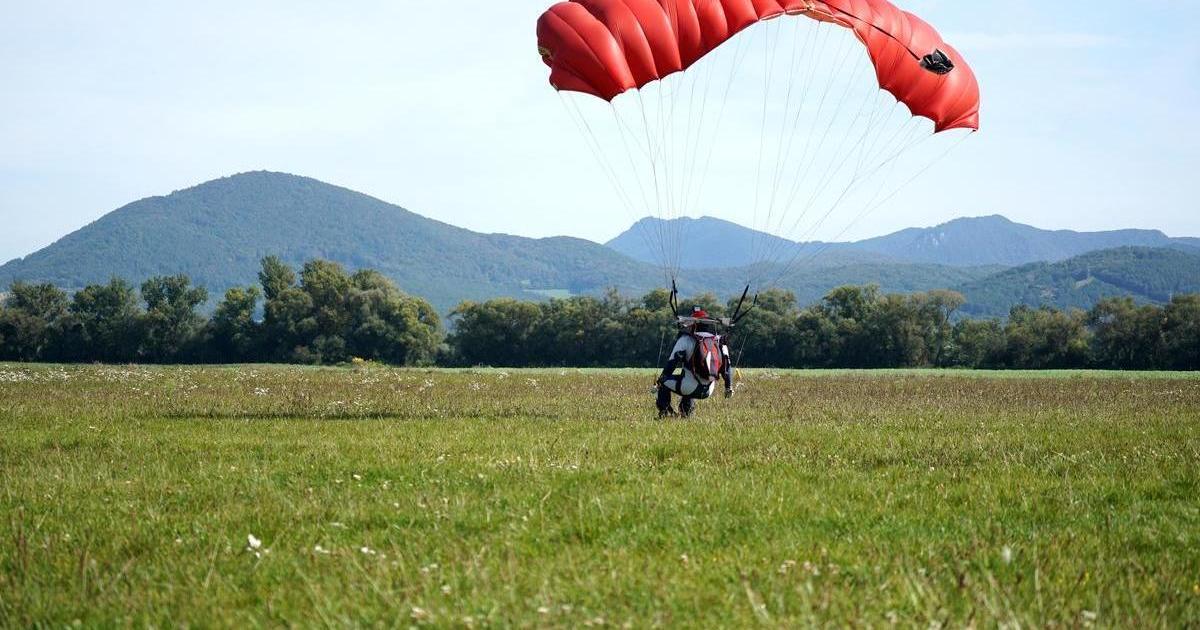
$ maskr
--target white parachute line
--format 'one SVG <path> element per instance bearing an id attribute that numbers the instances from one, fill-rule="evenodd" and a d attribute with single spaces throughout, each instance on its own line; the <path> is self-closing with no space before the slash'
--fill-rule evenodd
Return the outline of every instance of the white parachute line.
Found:
<path id="1" fill-rule="evenodd" d="M 682 213 L 696 213 L 697 209 L 690 203 L 693 196 L 693 188 L 698 185 L 695 179 L 695 173 L 698 163 L 700 137 L 707 116 L 708 104 L 707 96 L 711 85 L 713 71 L 711 63 L 702 68 L 693 67 L 688 102 L 688 124 L 686 128 L 682 161 L 683 171 L 680 188 L 680 200 Z M 701 76 L 703 76 L 703 88 L 700 94 L 698 118 L 697 115 L 697 89 L 701 83 Z M 681 250 L 687 247 L 685 243 L 681 245 Z"/>
<path id="2" fill-rule="evenodd" d="M 618 128 L 618 133 L 630 166 L 631 173 L 637 183 L 642 201 L 643 213 L 634 217 L 635 225 L 643 219 L 649 218 L 653 229 L 656 233 L 661 232 L 661 227 L 656 220 L 658 214 L 649 199 L 648 187 L 642 180 L 642 174 L 645 169 L 639 166 L 634 159 L 635 153 L 631 150 L 629 140 L 626 136 L 626 128 L 638 148 L 649 162 L 651 158 L 648 150 L 644 150 L 637 140 L 637 134 L 627 123 L 621 115 L 614 103 L 611 108 Z M 665 274 L 666 266 L 666 252 L 660 235 L 648 249 L 652 251 L 658 250 L 659 263 Z M 646 238 L 651 239 L 648 234 Z"/>
<path id="3" fill-rule="evenodd" d="M 715 128 L 709 136 L 709 142 L 703 166 L 699 173 L 699 183 L 694 192 L 695 197 L 692 203 L 698 205 L 704 189 L 707 183 L 707 179 L 710 172 L 717 145 L 718 136 L 722 127 L 727 109 L 729 99 L 737 72 L 748 55 L 750 46 L 746 45 L 745 38 L 738 36 L 734 56 L 730 69 L 729 77 L 725 84 L 721 106 L 718 112 Z"/>
<path id="4" fill-rule="evenodd" d="M 822 244 L 821 248 L 806 259 L 804 265 L 815 259 L 826 251 L 842 238 L 858 223 L 877 210 L 889 201 L 936 165 L 942 162 L 948 155 L 959 147 L 971 134 L 966 134 L 961 138 L 952 144 L 889 194 L 888 196 L 868 206 L 856 216 L 854 220 L 829 241 Z M 772 283 L 777 285 L 791 270 L 791 264 L 789 264 Z M 928 136 L 917 144 L 922 143 L 932 136 Z"/>
<path id="5" fill-rule="evenodd" d="M 674 189 L 673 182 L 675 171 L 673 147 L 674 141 L 675 101 L 674 94 L 666 95 L 672 86 L 670 81 L 665 79 L 656 83 L 658 98 L 658 117 L 657 126 L 662 154 L 663 172 L 663 203 L 664 213 L 668 221 L 666 225 L 669 239 L 668 248 L 672 272 L 678 274 L 678 233 L 681 229 L 676 219 L 678 210 L 675 206 L 673 193 Z"/>
<path id="6" fill-rule="evenodd" d="M 650 125 L 640 90 L 635 92 L 639 104 L 650 162 L 654 186 L 654 218 L 658 219 L 656 227 L 659 233 L 660 242 L 664 243 L 663 249 L 664 257 L 664 268 L 669 269 L 669 262 L 665 248 L 665 226 L 661 225 L 661 191 L 659 182 L 657 153 L 651 138 Z"/>
<path id="7" fill-rule="evenodd" d="M 791 113 L 796 80 L 801 73 L 799 69 L 801 60 L 809 60 L 811 56 L 807 54 L 814 34 L 820 27 L 807 29 L 802 54 L 800 44 L 800 34 L 806 21 L 797 19 L 790 22 L 795 26 L 792 41 L 791 60 L 787 67 L 787 86 L 784 107 L 779 116 L 779 132 L 775 146 L 775 165 L 766 217 L 763 223 L 764 229 L 754 226 L 758 233 L 752 238 L 751 257 L 752 263 L 769 245 L 769 227 L 772 223 L 779 190 L 795 136 L 799 127 L 800 114 L 803 110 L 811 84 L 811 80 L 804 80 L 796 115 L 793 120 Z M 815 75 L 815 64 L 810 61 L 804 68 L 811 68 Z M 770 121 L 763 119 L 764 130 Z M 750 270 L 753 277 L 753 263 Z"/>
<path id="8" fill-rule="evenodd" d="M 864 138 L 851 142 L 852 138 L 857 137 L 850 131 L 856 128 L 866 109 L 867 102 L 860 99 L 860 104 L 853 117 L 849 122 L 847 132 L 840 134 L 841 141 L 835 143 L 833 153 L 826 161 L 825 171 L 821 178 L 812 181 L 819 182 L 822 187 L 826 187 L 843 167 L 846 159 L 860 149 Z M 837 106 L 834 110 L 826 127 L 825 135 L 828 136 L 833 128 L 844 118 L 848 117 L 850 110 L 844 106 L 861 70 L 848 79 Z M 807 179 L 798 176 L 788 195 L 779 219 L 779 224 L 770 228 L 773 232 L 782 232 L 784 224 L 794 205 L 801 186 Z M 817 151 L 813 152 L 811 160 L 801 162 L 801 173 L 811 172 L 816 166 L 816 159 L 820 152 L 819 146 Z M 776 258 L 784 245 L 782 241 L 777 241 L 769 253 L 770 257 L 767 262 Z M 807 214 L 810 204 L 805 204 L 790 231 L 793 232 Z M 838 159 L 844 152 L 846 156 L 839 163 Z M 870 131 L 864 131 L 863 138 L 868 135 Z M 781 238 L 787 239 L 787 235 L 780 234 Z M 823 138 L 822 148 L 825 142 Z"/>
<path id="9" fill-rule="evenodd" d="M 816 224 L 817 228 L 810 227 L 802 236 L 795 237 L 795 233 L 801 222 L 808 214 L 833 179 L 831 174 L 827 174 L 822 178 L 820 187 L 813 191 L 805 205 L 787 233 L 787 237 L 798 245 L 793 255 L 793 259 L 801 254 L 807 246 L 807 240 L 839 205 L 845 197 L 854 187 L 860 179 L 860 172 L 858 168 L 833 206 Z M 854 146 L 838 163 L 832 174 L 840 173 L 846 164 L 855 154 L 864 150 L 866 139 L 872 135 L 872 129 L 868 127 L 863 132 Z M 794 201 L 794 197 L 789 203 L 789 209 Z M 798 186 L 794 192 L 799 192 Z M 833 160 L 829 163 L 832 167 Z"/>
<path id="10" fill-rule="evenodd" d="M 787 147 L 786 151 L 778 162 L 776 172 L 776 190 L 780 184 L 788 165 L 791 161 L 791 156 L 800 126 L 800 120 L 804 112 L 805 108 L 819 61 L 815 54 L 811 54 L 810 46 L 816 38 L 812 34 L 820 31 L 821 22 L 817 22 L 808 31 L 805 43 L 804 53 L 801 58 L 808 62 L 805 68 L 808 72 L 803 79 L 803 89 L 795 116 L 788 116 L 784 119 L 792 118 L 791 131 L 787 136 Z M 796 19 L 798 30 L 805 21 Z M 789 107 L 785 108 L 785 112 L 790 112 L 790 102 Z M 771 225 L 769 214 L 767 224 Z M 772 199 L 772 209 L 776 200 Z M 797 71 L 794 75 L 800 75 Z M 781 139 L 781 148 L 783 143 Z"/>
<path id="11" fill-rule="evenodd" d="M 845 163 L 863 143 L 868 132 L 854 140 L 855 134 L 847 133 L 841 134 L 840 141 L 834 141 L 833 153 L 826 162 L 823 175 L 817 181 L 798 175 L 781 211 L 778 228 L 782 228 L 793 207 L 800 188 L 806 181 L 820 183 L 819 191 L 828 186 L 834 175 L 841 171 Z M 811 173 L 835 126 L 844 118 L 848 117 L 850 109 L 844 107 L 858 74 L 847 81 L 835 106 L 830 114 L 815 150 L 809 146 L 801 157 L 799 174 Z M 784 246 L 783 239 L 787 239 L 787 235 L 779 234 L 781 240 L 776 240 L 759 261 L 764 274 L 769 262 L 778 256 Z M 841 62 L 831 75 L 826 87 L 827 91 L 832 91 L 834 78 L 840 76 L 849 54 L 845 49 L 845 39 L 838 54 Z M 807 213 L 812 199 L 803 206 L 800 214 L 793 222 L 790 232 L 794 232 Z M 862 117 L 866 103 L 861 103 L 849 125 L 853 129 Z M 829 95 L 824 95 L 817 112 L 823 112 Z M 818 114 L 815 119 L 819 121 L 825 120 Z M 843 154 L 847 155 L 839 162 L 837 158 Z M 768 225 L 767 230 L 779 231 Z M 763 279 L 758 275 L 757 280 Z"/>
<path id="12" fill-rule="evenodd" d="M 811 238 L 821 229 L 830 216 L 836 211 L 851 192 L 857 190 L 856 186 L 862 181 L 866 181 L 876 173 L 888 166 L 894 167 L 896 161 L 907 149 L 915 147 L 913 136 L 917 135 L 921 130 L 919 125 L 914 125 L 901 143 L 898 151 L 866 173 L 857 173 L 841 192 L 837 198 L 829 207 L 819 220 L 811 226 L 804 235 L 803 240 Z M 886 185 L 886 180 L 882 183 Z"/>
<path id="13" fill-rule="evenodd" d="M 918 123 L 911 130 L 901 144 L 901 148 L 869 172 L 857 177 L 855 181 L 851 182 L 835 202 L 829 207 L 820 220 L 809 229 L 804 239 L 809 238 L 819 230 L 833 213 L 838 209 L 851 189 L 856 185 L 857 181 L 864 180 L 871 177 L 877 172 L 885 168 L 889 168 L 889 174 L 893 170 L 899 158 L 910 150 L 914 149 L 919 145 L 928 140 L 929 136 L 914 140 L 916 135 L 923 131 Z M 776 282 L 791 272 L 804 250 L 799 250 L 783 268 L 776 278 Z M 831 243 L 823 243 L 814 254 L 805 259 L 805 263 L 810 262 L 818 255 L 829 249 Z M 881 181 L 880 187 L 866 207 L 876 199 L 887 182 L 886 178 Z"/>
<path id="14" fill-rule="evenodd" d="M 824 125 L 824 130 L 820 135 L 820 139 L 814 146 L 812 134 L 806 138 L 804 150 L 797 164 L 796 172 L 800 174 L 811 173 L 817 160 L 828 141 L 834 126 L 839 120 L 838 116 L 845 108 L 843 107 L 849 90 L 843 90 L 838 105 L 829 116 L 828 120 Z M 835 78 L 839 75 L 847 57 L 844 53 L 839 53 L 840 63 L 837 69 L 829 75 L 821 94 L 816 112 L 813 117 L 813 129 L 820 129 L 825 120 L 824 115 Z M 787 198 L 788 202 L 783 206 L 784 210 L 780 216 L 780 228 L 794 204 L 794 199 L 802 185 L 811 179 L 798 174 Z M 836 147 L 838 155 L 849 138 L 842 137 L 842 143 Z M 815 56 L 814 63 L 821 63 L 819 56 Z M 797 219 L 796 224 L 803 218 L 803 214 Z M 845 45 L 845 39 L 841 44 Z"/>
<path id="15" fill-rule="evenodd" d="M 766 135 L 770 94 L 775 65 L 776 47 L 771 44 L 771 35 L 772 27 L 777 20 L 764 22 L 761 29 L 753 29 L 763 31 L 764 53 L 763 94 L 760 122 L 759 147 L 755 173 L 753 216 L 752 225 L 758 226 L 759 209 L 762 202 L 762 176 L 763 166 L 766 150 Z M 754 242 L 752 238 L 751 253 L 755 252 Z"/>
<path id="16" fill-rule="evenodd" d="M 620 182 L 620 178 L 604 150 L 601 146 L 597 135 L 580 110 L 578 104 L 559 92 L 560 102 L 588 147 L 613 189 L 617 194 L 618 199 L 625 208 L 628 216 L 637 217 L 637 210 L 628 193 Z M 653 251 L 654 247 L 645 231 L 637 230 L 648 251 Z"/>
<path id="17" fill-rule="evenodd" d="M 875 134 L 876 125 L 888 118 L 888 116 L 881 120 L 874 120 L 857 136 L 857 140 L 851 149 L 850 155 L 857 151 L 862 151 L 868 142 L 873 143 L 877 141 L 877 134 Z M 783 236 L 792 240 L 796 240 L 793 236 L 800 223 L 808 215 L 812 201 L 810 195 L 810 201 L 802 206 L 799 215 Z M 802 187 L 806 180 L 797 178 L 785 206 L 788 212 L 795 204 L 798 198 Z M 867 103 L 865 100 L 852 124 L 856 124 L 866 107 Z M 830 176 L 826 174 L 821 180 L 815 180 L 828 182 Z M 834 165 L 831 159 L 827 166 L 827 170 Z M 845 163 L 843 159 L 843 163 L 838 165 L 839 171 Z M 811 163 L 805 168 L 811 168 Z"/>
<path id="18" fill-rule="evenodd" d="M 851 192 L 857 190 L 856 186 L 871 177 L 883 167 L 897 159 L 912 142 L 911 136 L 920 131 L 920 125 L 911 125 L 915 119 L 909 119 L 899 131 L 913 127 L 900 145 L 901 149 L 893 155 L 865 173 L 857 169 L 853 176 L 819 220 L 809 227 L 800 240 L 805 241 L 814 236 L 832 214 L 836 211 Z M 828 180 L 809 200 L 808 204 L 813 206 L 828 187 Z M 893 143 L 889 143 L 885 148 L 890 148 Z M 847 157 L 839 168 L 848 160 L 850 156 Z"/>
<path id="19" fill-rule="evenodd" d="M 750 227 L 758 232 L 750 237 L 750 264 L 746 270 L 746 282 L 751 282 L 755 274 L 755 269 L 767 236 L 761 233 L 766 232 L 763 222 L 758 221 L 758 211 L 760 211 L 763 187 L 762 182 L 762 153 L 755 177 L 755 204 Z M 763 103 L 760 133 L 765 136 L 770 122 L 767 105 L 772 93 L 768 75 L 763 85 Z M 788 95 L 791 95 L 792 83 L 796 76 L 795 72 L 788 72 Z M 779 165 L 779 156 L 776 154 L 776 162 L 775 175 L 772 179 L 772 184 L 778 181 Z M 781 115 L 781 119 L 786 121 L 788 117 L 787 109 Z M 808 90 L 810 82 L 805 82 L 805 97 Z M 770 211 L 769 208 L 766 223 L 770 223 Z M 774 69 L 774 58 L 770 62 Z M 763 28 L 769 28 L 769 24 Z"/>

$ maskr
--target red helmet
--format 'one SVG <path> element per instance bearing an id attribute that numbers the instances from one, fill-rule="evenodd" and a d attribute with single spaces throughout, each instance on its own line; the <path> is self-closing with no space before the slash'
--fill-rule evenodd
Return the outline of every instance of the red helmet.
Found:
<path id="1" fill-rule="evenodd" d="M 696 306 L 693 308 L 692 317 L 695 319 L 708 319 L 709 317 L 708 313 L 700 306 Z"/>

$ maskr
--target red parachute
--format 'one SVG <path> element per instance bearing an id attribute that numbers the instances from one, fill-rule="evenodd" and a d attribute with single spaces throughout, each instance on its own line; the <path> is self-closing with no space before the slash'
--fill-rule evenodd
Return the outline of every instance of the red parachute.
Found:
<path id="1" fill-rule="evenodd" d="M 563 97 L 623 203 L 634 216 L 654 219 L 643 232 L 648 252 L 654 252 L 669 278 L 704 261 L 688 261 L 685 217 L 709 209 L 754 214 L 753 228 L 788 240 L 764 238 L 752 248 L 749 281 L 759 281 L 769 272 L 783 278 L 808 251 L 789 246 L 826 233 L 839 208 L 856 207 L 851 225 L 886 203 L 946 154 L 940 154 L 927 164 L 911 157 L 950 131 L 974 132 L 979 129 L 980 89 L 975 75 L 961 55 L 926 22 L 885 0 L 571 0 L 553 5 L 537 24 L 539 52 L 551 70 L 550 83 L 561 93 L 578 93 L 611 104 L 611 111 Z M 741 109 L 727 143 L 718 133 L 726 106 Z M 758 139 L 757 160 L 744 148 L 749 138 Z M 701 192 L 707 182 L 720 189 L 714 198 Z M 761 107 L 750 104 L 752 91 L 762 93 Z M 719 197 L 739 186 L 748 189 L 727 198 Z M 727 162 L 710 170 L 713 155 Z M 762 43 L 762 55 L 751 55 L 757 41 Z M 626 162 L 632 169 L 627 175 L 620 172 Z M 764 63 L 742 63 L 751 56 Z"/>
<path id="2" fill-rule="evenodd" d="M 538 22 L 538 40 L 543 59 L 552 68 L 551 82 L 557 89 L 587 93 L 607 100 L 686 69 L 739 32 L 759 22 L 783 16 L 802 16 L 851 28 L 868 49 L 880 86 L 908 106 L 913 113 L 934 120 L 937 131 L 964 128 L 978 130 L 980 97 L 977 79 L 960 55 L 928 23 L 884 0 L 574 0 L 554 5 Z"/>

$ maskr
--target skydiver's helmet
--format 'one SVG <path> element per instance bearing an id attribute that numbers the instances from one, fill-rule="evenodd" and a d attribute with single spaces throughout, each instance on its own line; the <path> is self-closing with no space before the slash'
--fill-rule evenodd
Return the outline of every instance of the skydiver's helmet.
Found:
<path id="1" fill-rule="evenodd" d="M 716 330 L 711 321 L 709 314 L 705 311 L 703 307 L 697 305 L 693 307 L 691 318 L 695 321 L 691 327 L 693 332 L 700 333 L 705 333 L 716 334 Z"/>

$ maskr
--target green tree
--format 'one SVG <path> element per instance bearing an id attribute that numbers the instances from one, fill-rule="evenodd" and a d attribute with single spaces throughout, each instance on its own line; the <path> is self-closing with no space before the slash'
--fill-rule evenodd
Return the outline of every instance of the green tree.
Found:
<path id="1" fill-rule="evenodd" d="M 114 278 L 106 285 L 89 285 L 74 295 L 64 322 L 60 346 L 56 354 L 58 358 L 75 361 L 132 362 L 138 358 L 141 344 L 141 312 L 134 288 L 123 280 Z"/>
<path id="2" fill-rule="evenodd" d="M 535 330 L 542 313 L 539 304 L 504 298 L 481 303 L 463 302 L 450 315 L 455 320 L 454 332 L 447 340 L 457 362 L 464 365 L 483 365 L 513 367 L 536 364 L 537 358 L 532 350 Z"/>
<path id="3" fill-rule="evenodd" d="M 349 350 L 354 356 L 384 361 L 396 365 L 422 365 L 431 363 L 435 358 L 442 339 L 439 316 L 427 301 L 406 295 L 398 289 L 392 281 L 375 271 L 360 271 L 353 276 L 348 296 L 349 329 L 347 335 Z"/>
<path id="4" fill-rule="evenodd" d="M 352 279 L 340 264 L 324 260 L 312 260 L 305 264 L 300 274 L 302 290 L 309 296 L 312 306 L 311 316 L 315 321 L 315 335 L 309 348 L 314 355 L 315 362 L 332 363 L 344 362 L 350 359 L 349 346 L 346 338 L 351 322 L 348 300 L 353 284 Z"/>
<path id="5" fill-rule="evenodd" d="M 870 321 L 879 305 L 881 298 L 878 285 L 844 286 L 833 289 L 824 298 L 821 307 L 828 320 L 832 323 L 837 340 L 837 344 L 831 344 L 830 349 L 837 352 L 828 358 L 831 366 L 859 368 L 878 366 L 879 360 Z"/>
<path id="6" fill-rule="evenodd" d="M 1086 367 L 1090 357 L 1090 337 L 1085 313 L 1078 310 L 1066 312 L 1044 307 L 1036 310 L 1023 305 L 1012 309 L 1005 331 L 1007 345 L 1005 362 L 1008 367 L 1020 369 L 1061 369 Z"/>
<path id="7" fill-rule="evenodd" d="M 1004 325 L 998 320 L 968 320 L 961 321 L 954 325 L 943 362 L 944 365 L 979 369 L 994 368 L 1003 366 L 1007 349 Z"/>
<path id="8" fill-rule="evenodd" d="M 825 368 L 834 365 L 842 353 L 842 338 L 839 334 L 838 327 L 826 308 L 819 306 L 802 309 L 793 326 L 795 339 L 793 354 L 795 367 L 806 368 Z"/>
<path id="9" fill-rule="evenodd" d="M 764 367 L 790 367 L 795 359 L 798 331 L 795 324 L 799 314 L 795 295 L 790 292 L 774 289 L 759 294 L 752 310 L 748 312 L 730 336 L 732 358 L 745 364 Z M 727 303 L 727 312 L 732 314 L 737 307 L 741 296 Z M 748 302 L 742 306 L 744 312 L 752 305 Z"/>
<path id="10" fill-rule="evenodd" d="M 195 308 L 208 300 L 208 294 L 205 288 L 192 286 L 189 278 L 185 274 L 176 276 L 151 278 L 141 285 L 141 295 L 146 304 L 142 330 L 142 352 L 144 357 L 152 362 L 165 363 L 194 358 L 201 333 L 204 329 L 204 319 L 196 313 Z"/>
<path id="11" fill-rule="evenodd" d="M 1162 356 L 1164 345 L 1163 333 L 1164 317 L 1163 309 L 1152 305 L 1138 306 L 1131 297 L 1103 299 L 1089 312 L 1089 320 L 1093 333 L 1093 357 L 1096 365 L 1104 368 L 1145 370 L 1154 368 Z"/>
<path id="12" fill-rule="evenodd" d="M 913 309 L 922 326 L 922 335 L 926 341 L 926 365 L 943 366 L 947 365 L 947 351 L 952 342 L 953 328 L 952 321 L 955 315 L 966 303 L 966 297 L 958 292 L 946 290 L 935 290 L 924 293 L 915 294 L 911 298 Z"/>
<path id="13" fill-rule="evenodd" d="M 0 359 L 26 361 L 37 361 L 45 358 L 68 311 L 69 300 L 65 293 L 51 284 L 29 284 L 18 282 L 12 285 L 9 295 L 0 306 Z"/>
<path id="14" fill-rule="evenodd" d="M 257 360 L 262 350 L 262 325 L 254 319 L 260 294 L 258 287 L 239 287 L 229 289 L 217 307 L 210 322 L 210 336 L 214 357 L 220 362 L 244 362 Z"/>
<path id="15" fill-rule="evenodd" d="M 1200 294 L 1175 296 L 1164 309 L 1163 344 L 1166 360 L 1162 362 L 1168 367 L 1179 370 L 1200 370 Z"/>
<path id="16" fill-rule="evenodd" d="M 258 275 L 266 300 L 270 301 L 275 299 L 286 290 L 295 286 L 296 280 L 295 271 L 276 256 L 268 256 L 261 261 L 261 269 Z"/>

